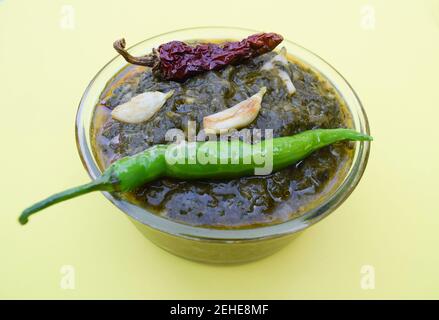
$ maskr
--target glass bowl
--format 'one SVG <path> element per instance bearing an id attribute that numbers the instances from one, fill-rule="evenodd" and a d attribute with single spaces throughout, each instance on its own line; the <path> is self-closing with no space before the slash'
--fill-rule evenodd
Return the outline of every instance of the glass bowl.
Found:
<path id="1" fill-rule="evenodd" d="M 343 203 L 357 185 L 366 167 L 370 148 L 369 142 L 356 142 L 353 160 L 340 184 L 333 190 L 317 205 L 298 217 L 278 224 L 248 229 L 236 229 L 226 230 L 192 226 L 172 221 L 118 198 L 107 192 L 103 192 L 106 197 L 126 214 L 143 234 L 157 245 L 172 253 L 189 259 L 211 263 L 241 263 L 262 258 L 275 252 L 287 244 L 300 232 L 327 216 Z M 85 90 L 78 109 L 76 120 L 76 137 L 78 150 L 82 161 L 92 179 L 97 178 L 101 172 L 91 150 L 90 132 L 93 113 L 96 104 L 108 81 L 114 77 L 127 64 L 121 56 L 117 56 L 105 65 L 96 75 Z M 293 57 L 320 73 L 334 86 L 352 114 L 353 126 L 357 131 L 369 134 L 369 127 L 365 112 L 357 95 L 347 81 L 330 65 L 314 53 L 288 40 L 284 40 L 282 44 Z M 219 39 L 241 39 L 259 31 L 227 27 L 200 27 L 174 31 L 156 36 L 138 43 L 129 49 L 132 55 L 141 55 L 149 52 L 161 44 L 174 40 Z"/>

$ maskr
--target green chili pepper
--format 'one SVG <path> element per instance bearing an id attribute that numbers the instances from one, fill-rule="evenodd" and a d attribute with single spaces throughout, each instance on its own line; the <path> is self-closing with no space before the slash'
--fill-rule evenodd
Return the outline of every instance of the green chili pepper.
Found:
<path id="1" fill-rule="evenodd" d="M 157 145 L 135 155 L 120 159 L 109 166 L 100 177 L 90 183 L 63 191 L 37 203 L 23 211 L 19 218 L 21 224 L 27 223 L 29 216 L 36 212 L 54 204 L 93 191 L 112 191 L 123 192 L 132 190 L 146 183 L 162 177 L 168 177 L 182 179 L 202 179 L 229 178 L 254 175 L 256 170 L 261 170 L 268 165 L 269 171 L 265 174 L 282 169 L 303 159 L 313 152 L 330 144 L 344 140 L 359 141 L 371 141 L 372 137 L 357 132 L 352 129 L 320 129 L 305 131 L 296 135 L 265 140 L 253 145 L 245 143 L 239 140 L 227 141 L 212 141 L 165 145 Z"/>

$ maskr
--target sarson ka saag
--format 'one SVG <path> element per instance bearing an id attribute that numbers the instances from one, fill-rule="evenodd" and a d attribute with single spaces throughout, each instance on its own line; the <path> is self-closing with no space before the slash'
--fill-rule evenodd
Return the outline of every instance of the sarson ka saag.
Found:
<path id="1" fill-rule="evenodd" d="M 330 189 L 335 187 L 343 177 L 352 160 L 353 148 L 349 141 L 372 140 L 369 136 L 353 131 L 351 115 L 331 84 L 314 70 L 293 58 L 283 48 L 277 53 L 271 51 L 283 40 L 278 34 L 258 34 L 236 42 L 217 42 L 199 41 L 188 43 L 174 41 L 163 45 L 151 54 L 141 57 L 133 57 L 124 49 L 125 41 L 117 41 L 114 46 L 128 62 L 139 65 L 126 67 L 108 83 L 95 110 L 92 129 L 93 152 L 103 171 L 102 176 L 88 184 L 55 195 L 25 210 L 19 220 L 24 224 L 31 214 L 57 202 L 95 190 L 113 191 L 128 201 L 147 208 L 169 219 L 186 224 L 219 228 L 247 228 L 281 222 L 301 214 L 314 203 L 320 201 Z M 206 137 L 227 132 L 223 141 L 193 142 L 177 145 L 166 138 L 170 130 L 181 130 L 187 139 L 195 128 L 201 129 Z M 272 145 L 273 171 L 263 175 L 254 174 L 260 166 L 254 159 L 265 154 L 261 146 Z M 189 163 L 189 149 L 208 154 L 218 161 L 214 164 Z M 236 130 L 252 130 L 260 133 L 259 142 L 245 141 Z M 184 150 L 174 156 L 172 165 L 166 158 L 166 152 L 173 148 Z M 234 157 L 234 150 L 248 150 L 249 162 L 245 162 L 245 153 Z"/>

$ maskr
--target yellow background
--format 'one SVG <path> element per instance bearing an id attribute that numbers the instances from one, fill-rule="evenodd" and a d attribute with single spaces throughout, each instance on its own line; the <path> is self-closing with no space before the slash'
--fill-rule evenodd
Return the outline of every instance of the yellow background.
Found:
<path id="1" fill-rule="evenodd" d="M 439 173 L 439 83 L 439 1 L 366 1 L 294 1 L 290 0 L 158 1 L 32 1 L 0 0 L 0 135 L 1 139 L 0 282 L 0 298 L 346 298 L 439 298 Z M 180 28 L 204 25 L 228 25 L 277 32 L 319 54 L 336 67 L 356 89 L 367 111 L 375 139 L 366 173 L 356 191 L 336 212 L 301 235 L 288 247 L 267 259 L 244 265 L 228 267 L 205 265 L 184 260 L 166 253 L 142 237 L 129 220 L 98 192 L 48 209 L 23 228 L 15 220 L 23 208 L 55 191 L 89 181 L 77 154 L 74 136 L 74 117 L 79 100 L 90 79 L 115 54 L 111 45 L 113 40 L 124 35 L 131 44 L 160 33 Z M 364 291 L 360 285 L 363 265 L 374 266 L 376 274 L 376 288 Z M 62 265 L 71 265 L 75 268 L 76 286 L 74 290 L 61 289 Z M 74 10 L 75 29 L 63 29 L 64 5 L 71 5 Z M 375 28 L 368 29 L 363 17 L 371 7 L 375 12 Z"/>

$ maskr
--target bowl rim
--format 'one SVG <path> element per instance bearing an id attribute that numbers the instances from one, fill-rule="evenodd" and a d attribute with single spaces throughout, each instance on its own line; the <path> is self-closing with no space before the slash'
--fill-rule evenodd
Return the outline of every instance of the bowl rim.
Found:
<path id="1" fill-rule="evenodd" d="M 171 235 L 195 240 L 228 242 L 249 241 L 280 237 L 301 231 L 326 217 L 341 205 L 349 196 L 358 184 L 366 168 L 370 151 L 370 142 L 356 142 L 355 153 L 349 170 L 343 180 L 330 195 L 325 195 L 326 199 L 316 206 L 297 217 L 280 223 L 253 228 L 231 229 L 218 229 L 201 226 L 194 226 L 177 222 L 163 217 L 147 210 L 117 198 L 108 192 L 102 192 L 112 203 L 130 217 L 149 227 Z M 104 65 L 91 80 L 83 94 L 77 110 L 75 126 L 75 133 L 77 148 L 83 165 L 92 179 L 96 179 L 100 175 L 100 171 L 95 160 L 87 139 L 90 134 L 84 124 L 84 113 L 87 107 L 89 93 L 102 73 L 117 60 L 122 59 L 118 54 Z M 318 55 L 298 44 L 287 39 L 283 40 L 290 45 L 302 51 L 330 70 L 340 83 L 344 85 L 355 102 L 356 114 L 351 114 L 358 117 L 359 125 L 355 129 L 363 133 L 370 134 L 369 124 L 365 110 L 357 94 L 347 80 L 329 63 Z M 172 34 L 204 30 L 229 31 L 256 33 L 261 31 L 246 28 L 222 26 L 199 26 L 201 27 L 184 28 L 163 33 L 143 40 L 131 46 L 126 50 L 132 50 L 144 44 Z M 338 91 L 339 87 L 325 74 L 322 74 Z M 346 102 L 348 109 L 352 112 L 351 106 Z M 296 54 L 291 55 L 296 58 Z"/>

